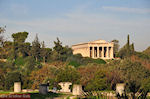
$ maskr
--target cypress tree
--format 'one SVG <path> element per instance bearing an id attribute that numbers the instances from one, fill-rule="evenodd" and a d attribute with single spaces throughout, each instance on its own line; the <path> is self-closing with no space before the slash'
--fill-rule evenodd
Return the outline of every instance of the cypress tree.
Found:
<path id="1" fill-rule="evenodd" d="M 130 56 L 131 52 L 130 54 L 130 38 L 128 33 L 127 40 L 126 49 L 127 53 L 127 57 Z"/>

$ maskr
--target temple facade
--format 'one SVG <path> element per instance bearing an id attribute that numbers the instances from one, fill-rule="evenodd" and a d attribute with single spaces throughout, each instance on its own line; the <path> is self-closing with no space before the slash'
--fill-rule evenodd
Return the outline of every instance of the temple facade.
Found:
<path id="1" fill-rule="evenodd" d="M 107 42 L 104 40 L 98 40 L 94 41 L 85 43 L 75 44 L 77 45 L 72 45 L 73 53 L 74 54 L 80 54 L 84 57 L 90 57 L 95 59 L 99 58 L 104 59 L 113 59 L 114 57 L 114 50 L 113 52 L 114 47 L 114 43 L 112 42 Z"/>

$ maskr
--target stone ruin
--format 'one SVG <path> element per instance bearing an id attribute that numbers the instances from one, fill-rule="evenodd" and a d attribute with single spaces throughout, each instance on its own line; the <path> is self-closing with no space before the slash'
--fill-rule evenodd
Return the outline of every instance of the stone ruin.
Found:
<path id="1" fill-rule="evenodd" d="M 116 85 L 116 93 L 120 95 L 123 95 L 125 92 L 125 83 L 119 83 L 117 84 Z"/>
<path id="2" fill-rule="evenodd" d="M 60 82 L 59 85 L 60 85 L 62 89 L 61 88 L 60 92 L 71 92 L 71 90 L 69 88 L 70 84 L 71 85 L 73 84 L 70 82 Z"/>
<path id="3" fill-rule="evenodd" d="M 72 94 L 75 95 L 82 95 L 83 93 L 82 86 L 80 85 L 74 84 L 73 87 Z"/>
<path id="4" fill-rule="evenodd" d="M 14 82 L 14 92 L 21 92 L 21 82 Z"/>

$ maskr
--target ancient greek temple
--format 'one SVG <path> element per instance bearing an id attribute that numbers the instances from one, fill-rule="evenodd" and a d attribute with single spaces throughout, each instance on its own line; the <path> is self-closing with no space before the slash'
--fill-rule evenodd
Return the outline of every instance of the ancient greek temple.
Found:
<path id="1" fill-rule="evenodd" d="M 112 42 L 107 42 L 104 40 L 98 40 L 94 41 L 85 43 L 75 44 L 77 45 L 72 45 L 73 53 L 74 54 L 80 54 L 84 57 L 90 57 L 95 59 L 99 58 L 104 59 L 113 59 L 114 57 L 114 52 L 113 54 L 114 50 L 113 52 L 114 43 Z"/>

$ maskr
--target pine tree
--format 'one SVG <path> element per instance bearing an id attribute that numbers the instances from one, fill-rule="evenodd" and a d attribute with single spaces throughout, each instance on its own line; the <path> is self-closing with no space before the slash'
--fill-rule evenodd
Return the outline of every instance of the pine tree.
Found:
<path id="1" fill-rule="evenodd" d="M 37 33 L 35 39 L 32 43 L 31 54 L 36 60 L 36 63 L 40 57 L 40 47 L 41 49 L 40 45 L 41 46 L 39 42 L 38 36 Z"/>
<path id="2" fill-rule="evenodd" d="M 44 64 L 46 62 L 47 50 L 46 51 L 44 40 L 41 45 L 42 46 L 41 50 L 40 55 L 43 59 Z"/>
<path id="3" fill-rule="evenodd" d="M 26 40 L 28 36 L 28 32 L 24 32 L 26 31 L 22 32 L 14 33 L 12 35 L 13 41 L 13 45 L 14 49 L 13 47 L 14 51 L 13 54 L 14 52 L 14 59 L 15 59 L 19 56 L 20 57 L 21 56 L 25 56 L 26 51 L 25 47 L 26 45 L 25 44 L 25 40 Z"/>
<path id="4" fill-rule="evenodd" d="M 63 50 L 62 41 L 61 43 L 58 37 L 57 36 L 57 41 L 54 41 L 54 45 L 55 45 L 53 49 L 55 50 L 53 51 L 56 51 L 58 55 L 57 58 L 58 56 L 58 60 L 60 60 L 62 52 L 63 52 Z"/>

